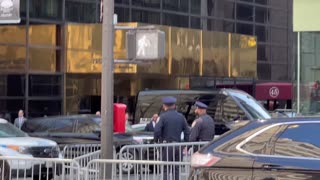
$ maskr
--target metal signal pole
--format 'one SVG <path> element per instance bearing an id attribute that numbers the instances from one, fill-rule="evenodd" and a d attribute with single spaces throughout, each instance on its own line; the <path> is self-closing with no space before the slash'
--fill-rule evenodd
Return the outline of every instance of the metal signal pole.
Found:
<path id="1" fill-rule="evenodd" d="M 101 87 L 102 85 L 101 94 L 101 116 L 102 120 L 101 129 L 101 159 L 113 159 L 113 102 L 114 84 L 113 79 L 114 81 L 113 68 L 113 53 L 114 37 L 113 39 L 114 33 L 113 31 L 114 27 L 113 21 L 114 7 L 114 0 L 103 0 L 103 8 L 102 39 L 102 72 Z M 104 173 L 102 179 L 111 179 L 112 170 L 111 165 L 103 168 Z"/>

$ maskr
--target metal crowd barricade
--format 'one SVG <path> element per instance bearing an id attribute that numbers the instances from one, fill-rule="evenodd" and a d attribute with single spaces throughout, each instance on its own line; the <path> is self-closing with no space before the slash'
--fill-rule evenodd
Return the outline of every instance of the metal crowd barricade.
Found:
<path id="1" fill-rule="evenodd" d="M 93 180 L 104 179 L 108 178 L 104 170 L 112 168 L 111 175 L 111 180 L 151 180 L 149 179 L 157 180 L 164 179 L 165 175 L 168 180 L 188 179 L 189 174 L 185 174 L 181 173 L 182 167 L 190 166 L 190 162 L 176 162 L 154 161 L 130 160 L 115 160 L 97 159 L 89 162 L 86 169 L 86 180 Z M 127 164 L 125 163 L 129 163 L 136 167 L 136 170 L 129 174 L 122 171 L 123 164 Z M 140 170 L 145 167 L 153 167 L 154 171 L 146 171 Z"/>
<path id="2" fill-rule="evenodd" d="M 118 154 L 120 160 L 134 160 L 153 161 L 176 162 L 190 162 L 192 154 L 200 149 L 204 145 L 209 142 L 188 142 L 186 143 L 174 143 L 152 144 L 128 145 L 121 148 Z M 121 168 L 124 173 L 130 174 L 138 168 L 142 171 L 153 171 L 158 169 L 151 169 L 154 167 L 146 166 L 137 167 L 129 163 L 123 163 Z M 190 168 L 189 164 L 185 167 L 181 166 L 179 171 L 184 174 L 189 174 Z M 169 161 L 169 156 L 172 156 L 173 161 Z"/>
<path id="3" fill-rule="evenodd" d="M 31 179 L 36 180 L 41 180 L 45 179 L 50 180 L 50 179 L 57 180 L 80 180 L 80 167 L 78 163 L 72 160 L 55 158 L 36 158 L 25 156 L 27 157 L 20 158 L 22 157 L 0 156 L 0 180 L 27 180 Z"/>
<path id="4" fill-rule="evenodd" d="M 101 149 L 101 144 L 67 144 L 69 145 L 65 145 L 63 149 L 62 154 L 65 159 L 73 159 L 77 157 L 85 155 L 89 153 L 91 153 L 97 151 Z"/>

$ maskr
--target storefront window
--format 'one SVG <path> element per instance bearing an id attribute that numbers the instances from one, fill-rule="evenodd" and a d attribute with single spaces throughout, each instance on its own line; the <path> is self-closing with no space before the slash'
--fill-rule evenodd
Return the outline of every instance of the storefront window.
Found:
<path id="1" fill-rule="evenodd" d="M 300 79 L 300 94 L 296 94 L 300 97 L 300 103 L 298 107 L 302 115 L 311 115 L 320 114 L 320 61 L 319 57 L 320 49 L 320 32 L 301 32 L 300 39 L 301 44 L 300 49 Z"/>
<path id="2" fill-rule="evenodd" d="M 29 80 L 29 95 L 32 96 L 60 96 L 61 94 L 61 76 L 55 75 L 30 75 Z"/>
<path id="3" fill-rule="evenodd" d="M 61 115 L 61 100 L 30 100 L 29 103 L 29 110 L 28 117 L 39 117 L 48 116 Z"/>

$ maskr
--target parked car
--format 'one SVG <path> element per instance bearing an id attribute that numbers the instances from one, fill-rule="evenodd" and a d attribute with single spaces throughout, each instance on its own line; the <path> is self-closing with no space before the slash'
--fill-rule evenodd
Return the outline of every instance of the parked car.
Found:
<path id="1" fill-rule="evenodd" d="M 23 131 L 27 132 L 30 136 L 47 138 L 57 142 L 62 149 L 65 145 L 80 144 L 100 144 L 100 136 L 101 132 L 100 128 L 101 118 L 95 115 L 90 115 L 80 114 L 82 115 L 61 116 L 43 117 L 39 118 L 29 119 L 24 124 L 22 128 Z M 152 143 L 153 139 L 153 133 L 147 132 L 135 132 L 132 128 L 126 127 L 127 132 L 123 133 L 114 133 L 113 136 L 114 147 L 115 147 L 117 154 L 120 150 L 124 145 L 140 144 L 145 143 Z M 142 152 L 136 152 L 126 151 L 125 154 L 119 154 L 117 155 L 130 160 L 136 160 L 138 154 L 145 154 Z M 123 167 L 123 171 L 132 172 L 134 167 L 128 165 L 128 167 Z M 138 157 L 141 159 L 142 157 Z"/>
<path id="2" fill-rule="evenodd" d="M 25 133 L 20 130 L 4 119 L 0 119 L 0 156 L 8 156 L 24 158 L 61 158 L 61 154 L 58 146 L 56 142 L 50 140 L 39 138 L 30 137 Z M 33 176 L 34 179 L 51 179 L 53 176 L 53 172 L 61 169 L 48 166 L 44 163 L 37 161 L 32 161 L 32 164 L 25 161 L 13 160 L 0 160 L 0 177 L 4 180 L 9 180 L 9 178 L 20 176 L 27 177 Z M 50 172 L 47 175 L 47 171 Z"/>
<path id="3" fill-rule="evenodd" d="M 320 179 L 320 133 L 320 118 L 318 117 L 298 118 L 287 118 L 272 120 L 260 120 L 248 122 L 245 126 L 230 131 L 223 135 L 218 139 L 205 146 L 192 156 L 191 161 L 192 170 L 189 179 L 213 179 L 218 180 L 241 179 L 288 180 L 307 180 Z"/>
<path id="4" fill-rule="evenodd" d="M 146 123 L 151 120 L 152 114 L 160 114 L 162 110 L 162 103 L 161 98 L 165 96 L 173 96 L 177 98 L 177 111 L 181 112 L 185 117 L 190 125 L 191 125 L 196 116 L 194 112 L 195 108 L 193 105 L 198 100 L 208 105 L 207 113 L 214 119 L 216 125 L 215 128 L 215 133 L 218 135 L 225 133 L 238 123 L 243 120 L 266 119 L 270 119 L 271 117 L 267 110 L 251 96 L 244 91 L 232 89 L 218 89 L 214 90 L 154 90 L 142 91 L 138 93 L 136 108 L 134 117 L 135 123 Z"/>

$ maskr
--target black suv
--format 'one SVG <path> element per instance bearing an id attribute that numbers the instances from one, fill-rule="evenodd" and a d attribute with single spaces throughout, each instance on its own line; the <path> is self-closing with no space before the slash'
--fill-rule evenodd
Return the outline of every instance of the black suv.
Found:
<path id="1" fill-rule="evenodd" d="M 228 89 L 219 89 L 215 90 L 154 90 L 142 91 L 138 93 L 135 115 L 135 123 L 144 123 L 145 121 L 149 121 L 153 114 L 157 113 L 161 113 L 162 107 L 161 98 L 165 96 L 173 96 L 177 98 L 177 111 L 182 112 L 190 125 L 195 118 L 194 105 L 195 101 L 200 101 L 208 105 L 207 113 L 213 118 L 216 124 L 215 132 L 218 135 L 222 134 L 227 131 L 241 120 L 270 119 L 271 117 L 267 110 L 248 94 L 240 90 Z"/>

